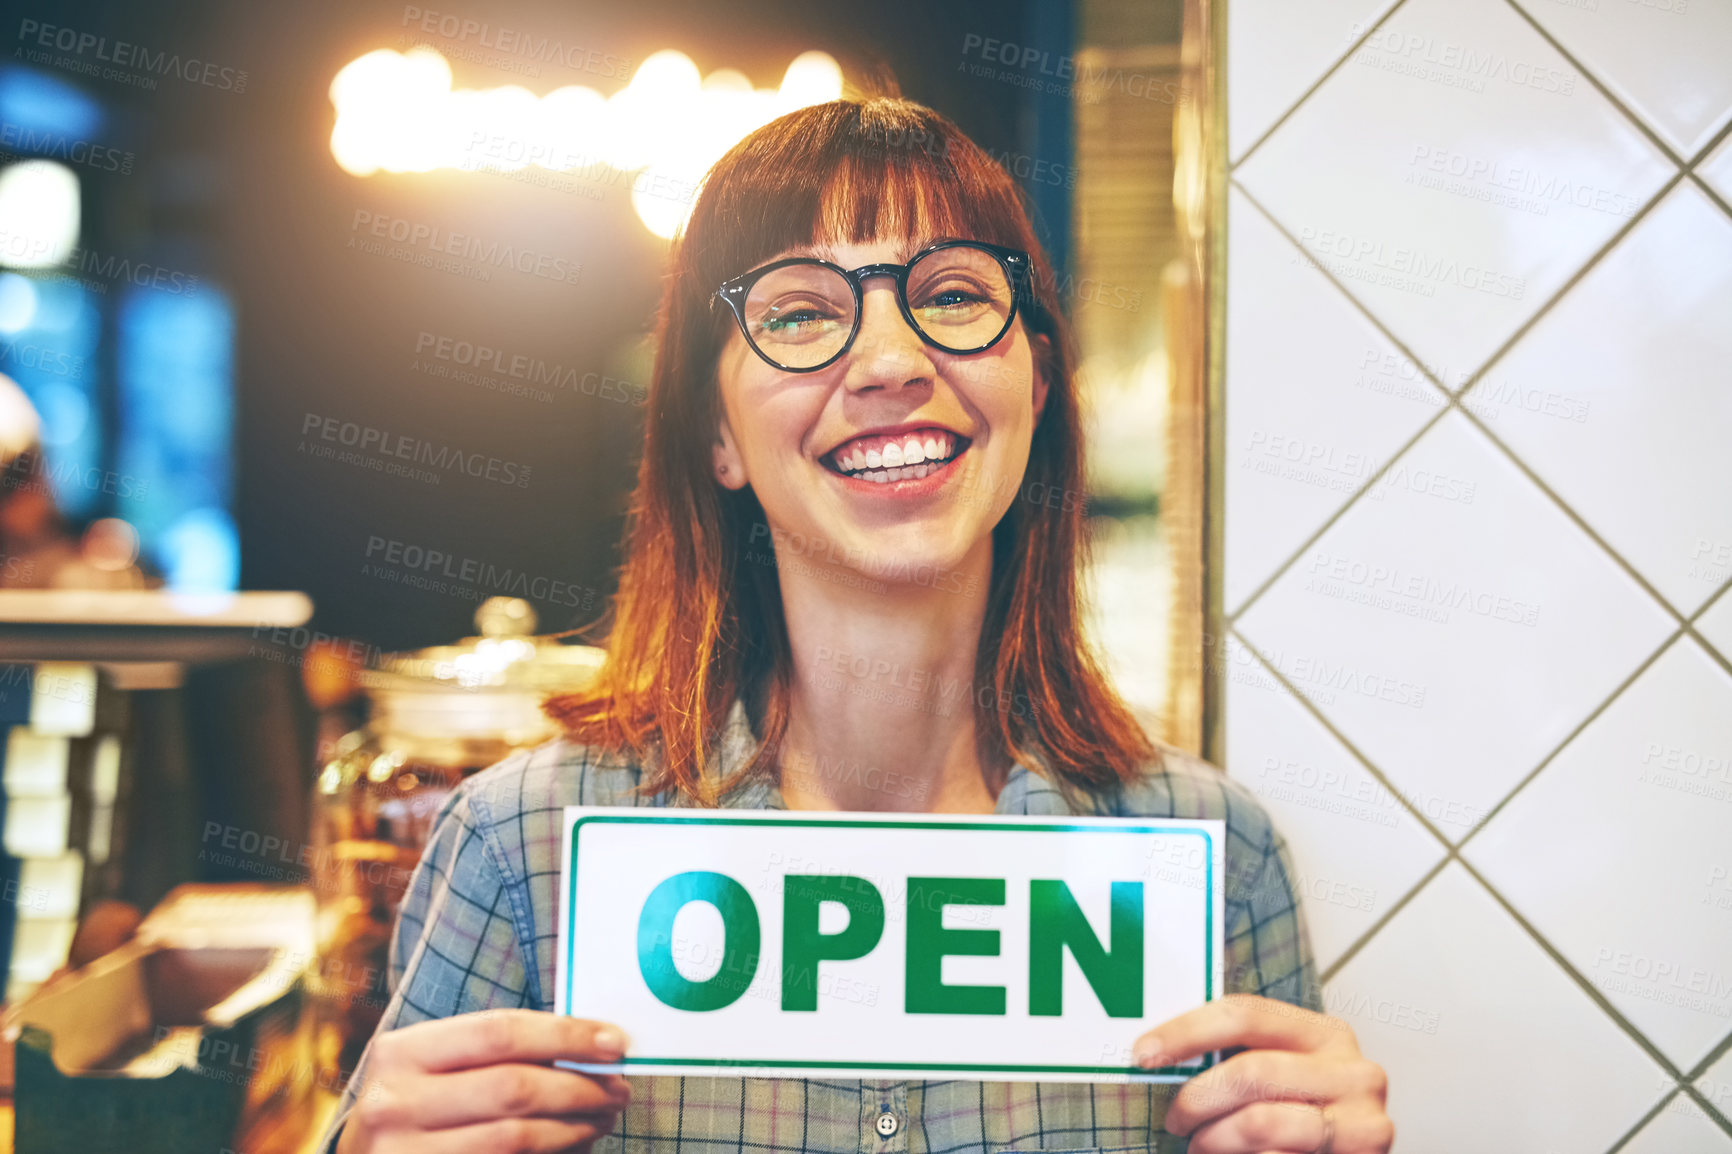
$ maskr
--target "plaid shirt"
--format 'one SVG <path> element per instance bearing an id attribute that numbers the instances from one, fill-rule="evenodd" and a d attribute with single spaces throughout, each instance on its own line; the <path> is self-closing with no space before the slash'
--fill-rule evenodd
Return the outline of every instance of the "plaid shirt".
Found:
<path id="1" fill-rule="evenodd" d="M 496 1007 L 552 1010 L 563 806 L 683 806 L 684 798 L 636 796 L 643 767 L 559 739 L 513 756 L 465 781 L 446 801 L 409 889 L 393 936 L 390 978 L 393 992 L 379 1030 Z M 995 1153 L 1005 1151 L 1182 1151 L 1186 1144 L 1160 1128 L 1175 1085 L 674 1077 L 633 1077 L 633 1098 L 597 1151 L 672 1151 L 676 1154 L 793 1151 L 809 1154 Z M 1225 988 L 1321 1009 L 1320 991 L 1285 843 L 1251 793 L 1188 753 L 1169 749 L 1141 780 L 1098 794 L 1058 788 L 1049 773 L 1015 765 L 996 802 L 995 813 L 1224 819 L 1225 823 Z M 721 769 L 730 772 L 754 749 L 743 708 L 736 702 L 721 741 Z M 720 800 L 723 807 L 786 809 L 776 782 L 758 777 Z M 328 1152 L 367 1077 L 363 1054 L 324 1142 Z"/>

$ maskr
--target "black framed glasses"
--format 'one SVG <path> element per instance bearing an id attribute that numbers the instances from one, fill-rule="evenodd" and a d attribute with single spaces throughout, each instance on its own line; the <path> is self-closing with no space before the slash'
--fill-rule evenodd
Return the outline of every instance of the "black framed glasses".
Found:
<path id="1" fill-rule="evenodd" d="M 978 241 L 947 239 L 926 246 L 905 264 L 872 264 L 849 270 L 817 258 L 791 258 L 772 262 L 722 284 L 709 299 L 712 311 L 719 300 L 729 307 L 754 353 L 772 366 L 787 372 L 812 372 L 828 367 L 850 349 L 861 327 L 864 280 L 874 276 L 892 276 L 902 316 L 925 343 L 951 354 L 980 353 L 998 342 L 1009 330 L 1021 306 L 1034 311 L 1030 256 L 1024 251 Z"/>

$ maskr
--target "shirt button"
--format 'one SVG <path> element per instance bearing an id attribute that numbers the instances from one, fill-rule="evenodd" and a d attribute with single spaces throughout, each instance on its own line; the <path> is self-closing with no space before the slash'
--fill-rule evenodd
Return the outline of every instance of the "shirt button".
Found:
<path id="1" fill-rule="evenodd" d="M 887 1111 L 879 1115 L 876 1121 L 876 1129 L 880 1135 L 887 1138 L 895 1134 L 899 1127 L 899 1122 L 895 1114 Z"/>

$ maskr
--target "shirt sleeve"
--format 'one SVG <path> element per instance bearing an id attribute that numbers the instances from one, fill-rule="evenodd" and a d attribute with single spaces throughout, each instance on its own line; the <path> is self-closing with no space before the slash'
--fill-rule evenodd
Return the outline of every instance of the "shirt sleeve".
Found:
<path id="1" fill-rule="evenodd" d="M 1323 1003 L 1304 912 L 1294 888 L 1295 870 L 1284 838 L 1265 815 L 1257 852 L 1247 852 L 1228 862 L 1225 894 L 1225 985 L 1229 992 L 1255 994 L 1321 1012 Z"/>
<path id="2" fill-rule="evenodd" d="M 466 793 L 460 786 L 440 809 L 431 838 L 413 875 L 392 936 L 390 967 L 392 995 L 375 1034 L 427 1020 L 498 1008 L 522 1008 L 530 1005 L 523 958 L 505 879 L 490 841 L 475 824 Z M 346 1084 L 342 1099 L 320 1146 L 321 1154 L 330 1154 L 359 1097 L 372 1091 L 366 1075 L 372 1047 L 370 1043 Z"/>

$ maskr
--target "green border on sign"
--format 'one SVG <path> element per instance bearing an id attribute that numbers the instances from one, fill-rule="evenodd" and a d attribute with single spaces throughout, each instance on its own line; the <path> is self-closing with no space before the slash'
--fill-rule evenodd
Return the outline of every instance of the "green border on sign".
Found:
<path id="1" fill-rule="evenodd" d="M 1207 830 L 1157 825 L 1102 825 L 1049 823 L 865 820 L 838 818 L 785 818 L 767 819 L 737 816 L 595 814 L 578 817 L 571 825 L 569 883 L 562 899 L 566 907 L 568 932 L 565 1001 L 569 1013 L 575 964 L 575 903 L 579 831 L 584 823 L 639 824 L 780 825 L 816 827 L 982 830 L 1022 832 L 1163 833 L 1195 835 L 1204 839 L 1206 851 L 1205 954 L 1205 1002 L 1213 1001 L 1213 837 Z M 617 1064 L 698 1067 L 805 1067 L 823 1069 L 966 1071 L 987 1073 L 1150 1074 L 1194 1075 L 1214 1066 L 1217 1055 L 1210 1053 L 1197 1065 L 1149 1070 L 1136 1066 L 1081 1066 L 800 1060 L 651 1058 L 623 1056 Z"/>

